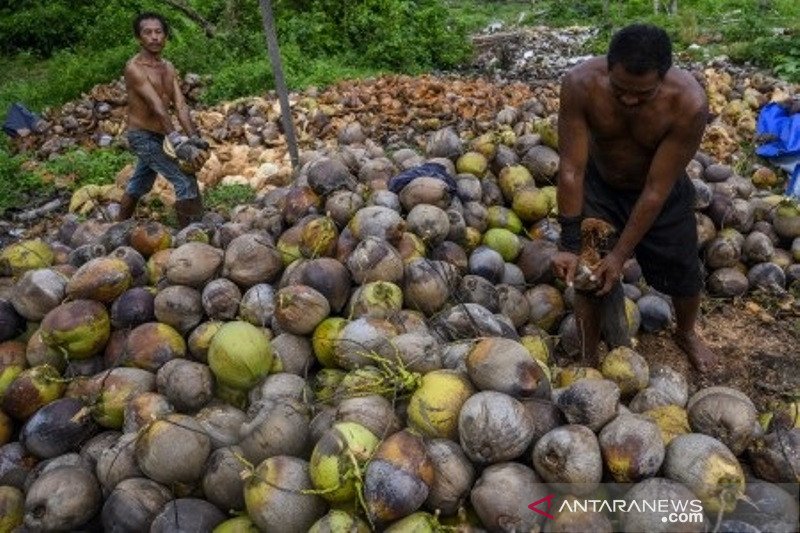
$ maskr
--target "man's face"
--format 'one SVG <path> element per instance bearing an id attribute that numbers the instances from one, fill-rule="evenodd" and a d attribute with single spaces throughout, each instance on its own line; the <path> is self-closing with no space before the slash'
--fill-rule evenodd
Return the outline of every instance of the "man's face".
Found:
<path id="1" fill-rule="evenodd" d="M 609 80 L 612 93 L 615 99 L 621 104 L 627 108 L 634 109 L 652 99 L 656 96 L 661 85 L 662 79 L 655 70 L 642 74 L 631 74 L 620 64 L 616 64 L 609 72 Z"/>
<path id="2" fill-rule="evenodd" d="M 139 29 L 140 29 L 138 39 L 141 46 L 148 51 L 152 53 L 157 53 L 161 52 L 166 41 L 166 35 L 163 27 L 161 23 L 158 19 L 145 19 L 140 22 Z"/>

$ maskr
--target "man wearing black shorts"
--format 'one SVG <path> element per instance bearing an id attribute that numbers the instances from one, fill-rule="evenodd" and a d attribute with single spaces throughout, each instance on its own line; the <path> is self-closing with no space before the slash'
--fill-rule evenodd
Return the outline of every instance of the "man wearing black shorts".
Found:
<path id="1" fill-rule="evenodd" d="M 655 26 L 636 24 L 622 29 L 613 36 L 607 56 L 591 58 L 571 69 L 562 80 L 559 119 L 559 147 L 561 156 L 557 194 L 562 231 L 559 252 L 554 259 L 555 273 L 571 284 L 575 276 L 580 248 L 580 223 L 585 216 L 602 218 L 615 226 L 619 235 L 617 242 L 593 272 L 601 287 L 595 295 L 576 292 L 575 314 L 586 357 L 590 363 L 597 364 L 596 352 L 600 337 L 600 318 L 598 298 L 608 294 L 620 280 L 624 261 L 635 255 L 649 284 L 672 298 L 676 313 L 675 341 L 699 370 L 705 371 L 715 364 L 716 358 L 695 331 L 702 287 L 693 204 L 693 188 L 684 170 L 699 146 L 707 119 L 707 103 L 704 90 L 688 72 L 672 67 L 671 43 L 666 33 Z"/>

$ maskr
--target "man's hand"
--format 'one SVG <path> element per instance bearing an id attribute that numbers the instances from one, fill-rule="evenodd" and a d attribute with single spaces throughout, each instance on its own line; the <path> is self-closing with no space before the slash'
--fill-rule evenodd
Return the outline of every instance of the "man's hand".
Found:
<path id="1" fill-rule="evenodd" d="M 565 280 L 568 286 L 572 285 L 574 280 L 579 259 L 578 255 L 565 251 L 558 251 L 553 258 L 553 269 L 556 276 Z"/>
<path id="2" fill-rule="evenodd" d="M 609 293 L 615 283 L 621 281 L 624 259 L 612 251 L 603 258 L 594 270 L 594 275 L 601 285 L 600 289 L 596 293 L 599 297 Z"/>
<path id="3" fill-rule="evenodd" d="M 202 164 L 204 156 L 201 149 L 195 146 L 188 141 L 175 147 L 175 154 L 178 159 L 189 163 L 193 166 Z"/>
<path id="4" fill-rule="evenodd" d="M 171 147 L 172 154 L 167 150 L 168 155 L 172 155 L 179 160 L 187 162 L 193 165 L 199 163 L 203 156 L 201 152 L 202 149 L 194 144 L 190 138 L 180 134 L 175 130 L 166 137 L 169 144 L 167 148 Z"/>
<path id="5" fill-rule="evenodd" d="M 166 138 L 164 144 L 165 154 L 178 160 L 182 169 L 186 172 L 191 173 L 197 172 L 205 163 L 208 158 L 208 153 L 191 143 L 189 138 L 173 131 Z"/>
<path id="6" fill-rule="evenodd" d="M 198 135 L 192 135 L 189 139 L 189 143 L 201 150 L 208 150 L 210 146 L 208 142 Z"/>

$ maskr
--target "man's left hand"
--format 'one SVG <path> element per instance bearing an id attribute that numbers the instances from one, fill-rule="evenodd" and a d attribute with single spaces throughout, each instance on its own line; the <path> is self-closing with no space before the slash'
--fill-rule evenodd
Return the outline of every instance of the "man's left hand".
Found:
<path id="1" fill-rule="evenodd" d="M 622 276 L 623 267 L 624 263 L 624 259 L 612 251 L 603 258 L 594 270 L 594 274 L 601 286 L 596 293 L 599 297 L 609 293 L 615 283 L 619 282 Z"/>

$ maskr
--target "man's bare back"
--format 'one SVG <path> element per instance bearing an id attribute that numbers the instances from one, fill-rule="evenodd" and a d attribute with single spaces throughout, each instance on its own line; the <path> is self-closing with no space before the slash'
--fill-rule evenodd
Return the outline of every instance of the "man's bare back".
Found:
<path id="1" fill-rule="evenodd" d="M 654 87 L 656 91 L 650 98 L 635 106 L 626 106 L 617 99 L 605 57 L 597 57 L 583 63 L 571 71 L 568 76 L 583 111 L 589 132 L 589 154 L 604 180 L 616 188 L 639 190 L 643 188 L 653 160 L 662 141 L 672 129 L 697 127 L 688 119 L 705 109 L 705 96 L 702 88 L 688 72 L 672 67 Z"/>
<path id="2" fill-rule="evenodd" d="M 128 124 L 131 129 L 141 129 L 166 134 L 162 119 L 151 104 L 142 86 L 143 82 L 153 90 L 166 109 L 172 107 L 175 102 L 174 88 L 176 84 L 176 74 L 175 69 L 171 63 L 163 59 L 154 60 L 136 55 L 126 64 L 125 75 L 126 85 L 128 96 Z"/>

